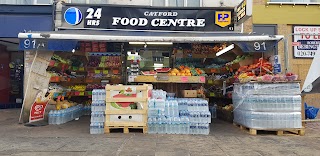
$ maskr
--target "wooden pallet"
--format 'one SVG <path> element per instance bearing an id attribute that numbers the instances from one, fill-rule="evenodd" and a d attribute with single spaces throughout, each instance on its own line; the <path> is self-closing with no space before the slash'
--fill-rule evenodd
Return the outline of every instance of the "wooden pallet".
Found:
<path id="1" fill-rule="evenodd" d="M 277 135 L 280 136 L 288 136 L 292 135 L 297 136 L 304 136 L 305 134 L 305 128 L 301 128 L 285 129 L 257 129 L 249 128 L 245 126 L 235 123 L 233 123 L 234 125 L 238 127 L 242 130 L 246 131 L 250 134 L 253 135 L 257 135 L 259 131 L 259 134 L 268 134 L 272 133 Z"/>
<path id="2" fill-rule="evenodd" d="M 142 132 L 145 134 L 147 134 L 148 130 L 147 126 L 105 126 L 105 133 L 111 133 L 111 129 L 123 129 L 123 133 L 128 134 L 130 131 L 130 129 L 142 129 Z"/>

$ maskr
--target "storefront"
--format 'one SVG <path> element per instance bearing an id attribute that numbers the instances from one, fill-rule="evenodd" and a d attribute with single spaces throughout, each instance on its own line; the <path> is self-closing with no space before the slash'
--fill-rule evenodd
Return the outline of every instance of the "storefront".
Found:
<path id="1" fill-rule="evenodd" d="M 23 99 L 23 80 L 24 70 L 23 63 L 24 57 L 23 53 L 19 49 L 19 40 L 16 35 L 21 32 L 38 31 L 52 31 L 54 27 L 53 24 L 53 7 L 49 5 L 45 6 L 31 6 L 9 5 L 0 5 L 0 21 L 1 25 L 0 40 L 0 60 L 1 64 L 0 81 L 0 109 L 5 108 L 21 108 Z"/>
<path id="2" fill-rule="evenodd" d="M 44 110 L 51 105 L 58 110 L 62 109 L 62 114 L 70 111 L 77 112 L 78 108 L 72 107 L 77 103 L 91 106 L 93 114 L 91 114 L 92 127 L 99 127 L 105 123 L 105 132 L 110 132 L 110 129 L 122 127 L 126 133 L 129 127 L 142 128 L 146 133 L 148 125 L 150 133 L 164 133 L 163 129 L 158 132 L 154 131 L 154 123 L 169 123 L 169 119 L 174 125 L 185 119 L 185 110 L 196 115 L 189 119 L 197 125 L 192 126 L 191 134 L 207 134 L 209 121 L 208 117 L 209 105 L 219 104 L 222 108 L 231 103 L 215 103 L 222 99 L 231 100 L 233 84 L 237 81 L 241 83 L 245 83 L 253 80 L 261 82 L 286 81 L 287 77 L 275 73 L 282 73 L 274 53 L 274 47 L 284 36 L 253 35 L 234 33 L 233 12 L 234 8 L 171 8 L 107 6 L 67 6 L 62 7 L 63 16 L 62 25 L 58 32 L 42 32 L 20 33 L 21 42 L 20 46 L 26 48 L 25 52 L 29 57 L 25 64 L 26 71 L 32 71 L 24 78 L 28 84 L 26 90 L 28 97 L 24 99 L 23 122 L 31 122 L 43 119 Z M 72 117 L 58 121 L 48 121 L 52 124 L 60 124 L 69 121 Z M 51 111 L 48 116 L 54 116 L 61 111 Z M 192 103 L 192 101 L 197 103 L 189 106 L 185 103 Z M 193 131 L 196 126 L 202 131 Z M 185 133 L 183 132 L 172 131 L 168 133 Z M 91 133 L 104 133 L 100 130 Z M 125 84 L 116 86 L 108 84 Z M 75 117 L 79 117 L 79 113 L 75 113 Z M 172 99 L 173 95 L 180 98 Z M 211 98 L 205 100 L 206 96 Z"/>

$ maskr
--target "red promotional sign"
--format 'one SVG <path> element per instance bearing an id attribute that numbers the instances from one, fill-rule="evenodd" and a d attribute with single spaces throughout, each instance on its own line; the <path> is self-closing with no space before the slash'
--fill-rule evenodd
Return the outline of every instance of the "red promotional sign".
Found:
<path id="1" fill-rule="evenodd" d="M 48 102 L 42 102 L 40 103 L 34 102 L 31 108 L 30 113 L 29 122 L 33 122 L 37 121 L 42 120 L 44 119 L 45 109 L 47 105 Z"/>

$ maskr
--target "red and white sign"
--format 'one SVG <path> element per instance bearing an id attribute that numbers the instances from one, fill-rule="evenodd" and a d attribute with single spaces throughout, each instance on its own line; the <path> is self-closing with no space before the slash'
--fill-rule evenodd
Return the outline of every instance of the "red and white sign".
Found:
<path id="1" fill-rule="evenodd" d="M 312 58 L 316 55 L 315 54 L 319 47 L 320 41 L 320 26 L 295 26 L 293 28 L 294 30 L 294 34 L 301 34 L 299 35 L 294 35 L 294 40 L 292 44 L 294 51 L 294 57 L 299 58 Z"/>
<path id="2" fill-rule="evenodd" d="M 46 105 L 47 107 L 48 102 L 42 102 L 40 103 L 34 102 L 30 110 L 30 113 L 29 122 L 33 122 L 37 121 L 42 120 L 44 119 L 45 111 Z"/>

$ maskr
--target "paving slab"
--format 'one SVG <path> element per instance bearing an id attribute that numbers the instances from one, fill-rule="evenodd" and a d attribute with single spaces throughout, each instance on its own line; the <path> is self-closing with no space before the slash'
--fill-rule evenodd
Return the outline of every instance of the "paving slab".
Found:
<path id="1" fill-rule="evenodd" d="M 179 135 L 157 134 L 129 133 L 131 134 L 115 133 L 96 135 L 89 135 L 90 116 L 81 117 L 79 121 L 73 121 L 60 125 L 50 125 L 38 127 L 27 127 L 22 124 L 18 124 L 19 109 L 12 109 L 10 110 L 0 110 L 1 117 L 0 120 L 0 156 L 12 155 L 21 156 L 31 156 L 35 155 L 54 156 L 74 156 L 134 156 L 190 156 L 259 156 L 294 156 L 299 155 L 303 156 L 308 155 L 313 156 L 318 156 L 320 152 L 320 132 L 318 129 L 318 124 L 307 125 L 306 136 L 277 136 L 273 134 L 252 136 L 233 125 L 224 121 L 214 120 L 210 127 L 211 131 L 209 135 Z"/>

